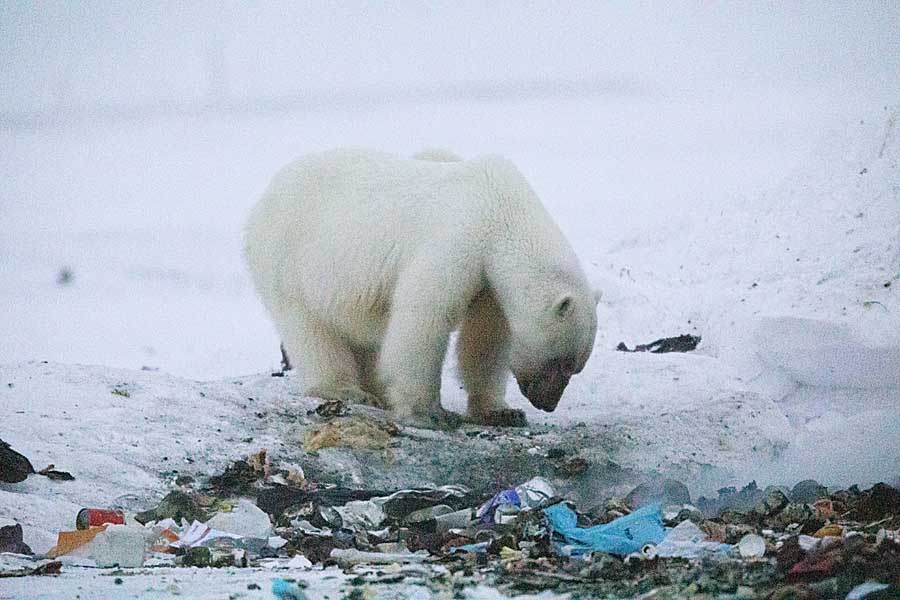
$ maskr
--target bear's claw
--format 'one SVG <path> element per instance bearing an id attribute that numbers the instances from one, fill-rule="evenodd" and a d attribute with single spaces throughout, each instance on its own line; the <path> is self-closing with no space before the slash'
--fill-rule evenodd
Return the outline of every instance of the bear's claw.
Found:
<path id="1" fill-rule="evenodd" d="M 509 408 L 494 410 L 487 412 L 468 418 L 467 422 L 480 425 L 502 427 L 524 427 L 528 424 L 525 414 L 522 410 Z"/>

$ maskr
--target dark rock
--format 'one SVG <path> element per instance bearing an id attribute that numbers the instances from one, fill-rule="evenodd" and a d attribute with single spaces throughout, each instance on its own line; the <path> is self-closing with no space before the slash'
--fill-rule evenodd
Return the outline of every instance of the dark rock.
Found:
<path id="1" fill-rule="evenodd" d="M 776 557 L 777 566 L 782 572 L 786 572 L 803 559 L 805 554 L 799 544 L 799 540 L 797 536 L 793 536 L 785 540 L 777 552 Z"/>
<path id="2" fill-rule="evenodd" d="M 379 496 L 388 496 L 389 492 L 378 490 L 362 490 L 340 487 L 336 487 L 311 490 L 292 486 L 280 485 L 274 485 L 270 487 L 260 489 L 257 494 L 257 506 L 277 519 L 288 509 L 295 506 L 311 502 L 316 505 L 329 506 L 341 506 L 350 501 L 359 500 L 366 500 Z"/>
<path id="3" fill-rule="evenodd" d="M 54 470 L 55 465 L 52 464 L 37 472 L 37 474 L 48 477 L 49 479 L 57 481 L 72 481 L 76 478 L 69 473 L 65 471 Z"/>
<path id="4" fill-rule="evenodd" d="M 878 483 L 870 489 L 860 494 L 858 501 L 851 511 L 851 516 L 855 519 L 861 521 L 875 521 L 890 516 L 900 516 L 900 491 L 884 483 Z"/>
<path id="5" fill-rule="evenodd" d="M 35 473 L 34 469 L 28 458 L 12 449 L 9 444 L 0 439 L 0 481 L 8 483 L 17 483 L 26 479 L 28 475 Z"/>
<path id="6" fill-rule="evenodd" d="M 254 489 L 254 485 L 258 480 L 264 476 L 263 472 L 256 469 L 244 460 L 237 460 L 227 467 L 221 475 L 217 475 L 210 477 L 208 482 L 209 488 L 213 490 L 220 495 L 238 495 L 249 494 Z"/>
<path id="7" fill-rule="evenodd" d="M 754 510 L 758 514 L 762 516 L 769 517 L 776 515 L 784 509 L 789 503 L 787 496 L 780 490 L 776 488 L 771 488 L 766 491 L 761 501 L 756 506 Z"/>
<path id="8" fill-rule="evenodd" d="M 814 513 L 812 509 L 809 505 L 800 503 L 790 503 L 775 515 L 766 519 L 766 522 L 772 527 L 780 530 L 785 528 L 794 523 L 803 525 L 814 520 Z"/>
<path id="9" fill-rule="evenodd" d="M 810 479 L 799 482 L 795 485 L 790 492 L 790 498 L 792 502 L 799 503 L 812 504 L 817 500 L 828 496 L 828 492 L 826 487 L 814 480 Z"/>
<path id="10" fill-rule="evenodd" d="M 680 523 L 686 520 L 690 520 L 696 524 L 703 521 L 703 514 L 699 509 L 690 505 L 682 508 L 678 513 L 675 519 L 675 523 Z"/>
<path id="11" fill-rule="evenodd" d="M 742 511 L 731 509 L 726 509 L 721 513 L 720 518 L 724 523 L 731 525 L 744 524 L 749 520 L 748 514 Z"/>
<path id="12" fill-rule="evenodd" d="M 340 400 L 328 400 L 320 403 L 314 410 L 309 412 L 326 419 L 349 415 L 351 411 L 349 406 Z"/>
<path id="13" fill-rule="evenodd" d="M 625 498 L 625 504 L 634 509 L 656 502 L 664 505 L 674 505 L 691 504 L 689 489 L 682 483 L 673 479 L 663 479 L 642 483 L 631 491 Z"/>
<path id="14" fill-rule="evenodd" d="M 186 567 L 194 566 L 197 567 L 207 567 L 211 565 L 211 552 L 209 548 L 201 546 L 198 547 L 188 548 L 182 558 L 182 565 Z"/>
<path id="15" fill-rule="evenodd" d="M 735 509 L 744 512 L 752 510 L 762 499 L 764 493 L 758 487 L 755 481 L 751 482 L 739 491 L 733 486 L 718 489 L 718 498 L 710 499 L 702 497 L 698 500 L 697 505 L 709 519 L 719 516 L 725 509 Z"/>
<path id="16" fill-rule="evenodd" d="M 167 518 L 171 518 L 178 522 L 183 518 L 189 522 L 196 520 L 205 521 L 207 516 L 204 510 L 194 501 L 192 497 L 184 492 L 175 490 L 169 493 L 155 508 L 136 514 L 135 519 L 142 524 Z"/>
<path id="17" fill-rule="evenodd" d="M 2 527 L 0 527 L 0 553 L 7 552 L 21 554 L 32 555 L 33 553 L 29 546 L 24 543 L 23 538 L 23 531 L 21 525 L 17 523 L 16 524 Z"/>

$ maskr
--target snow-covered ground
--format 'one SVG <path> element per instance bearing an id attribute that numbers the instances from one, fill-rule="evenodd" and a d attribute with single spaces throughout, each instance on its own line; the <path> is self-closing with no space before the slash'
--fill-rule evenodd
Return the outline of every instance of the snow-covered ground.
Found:
<path id="1" fill-rule="evenodd" d="M 586 448 L 631 468 L 673 473 L 703 490 L 756 477 L 762 484 L 814 477 L 831 486 L 896 478 L 900 452 L 900 298 L 900 74 L 897 62 L 894 9 L 836 16 L 857 9 L 800 5 L 766 44 L 752 33 L 770 22 L 758 14 L 729 18 L 679 14 L 680 31 L 697 34 L 685 49 L 640 10 L 629 18 L 583 25 L 646 33 L 647 51 L 597 79 L 587 56 L 563 69 L 560 56 L 531 50 L 538 81 L 555 74 L 576 85 L 527 86 L 529 72 L 471 63 L 470 70 L 494 87 L 457 94 L 407 93 L 403 84 L 358 98 L 350 91 L 335 105 L 297 102 L 292 108 L 259 113 L 202 110 L 109 121 L 99 117 L 55 127 L 21 128 L 4 119 L 0 137 L 0 436 L 42 468 L 48 462 L 76 474 L 76 482 L 60 484 L 39 478 L 0 487 L 0 515 L 23 523 L 28 543 L 43 551 L 80 506 L 108 503 L 128 493 L 138 505 L 166 490 L 159 476 L 180 467 L 206 474 L 262 445 L 287 458 L 298 451 L 287 414 L 308 408 L 290 379 L 273 381 L 266 373 L 279 364 L 278 339 L 253 291 L 240 256 L 242 222 L 276 168 L 305 152 L 345 145 L 369 146 L 408 155 L 424 147 L 447 147 L 465 156 L 500 152 L 516 162 L 572 241 L 594 283 L 604 291 L 597 342 L 588 370 L 573 381 L 559 410 L 549 417 L 529 409 L 512 385 L 509 402 L 527 409 L 530 419 L 569 428 L 581 422 L 610 434 Z M 704 336 L 697 353 L 637 356 L 613 351 L 618 342 L 642 343 L 683 332 Z M 443 390 L 447 406 L 461 407 L 461 394 L 449 364 Z M 28 61 L 15 64 L 0 62 L 26 90 Z M 437 83 L 424 66 L 407 76 L 414 85 Z M 5 83 L 3 109 L 22 93 Z M 859 31 L 831 31 L 844 21 L 858 24 Z M 589 43 L 589 32 L 579 30 L 574 49 Z M 70 284 L 57 283 L 64 268 L 74 275 Z M 266 406 L 264 420 L 248 397 Z M 123 385 L 130 398 L 110 393 Z"/>

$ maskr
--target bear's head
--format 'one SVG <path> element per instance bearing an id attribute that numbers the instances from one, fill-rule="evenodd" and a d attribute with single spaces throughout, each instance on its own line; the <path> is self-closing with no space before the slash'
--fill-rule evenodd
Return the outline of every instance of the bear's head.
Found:
<path id="1" fill-rule="evenodd" d="M 510 320 L 511 343 L 510 368 L 517 381 L 520 391 L 535 407 L 548 412 L 555 410 L 571 377 L 582 371 L 592 351 L 597 327 L 596 308 L 600 294 L 582 286 L 575 286 L 570 289 L 555 293 L 532 307 L 531 318 L 524 320 Z"/>

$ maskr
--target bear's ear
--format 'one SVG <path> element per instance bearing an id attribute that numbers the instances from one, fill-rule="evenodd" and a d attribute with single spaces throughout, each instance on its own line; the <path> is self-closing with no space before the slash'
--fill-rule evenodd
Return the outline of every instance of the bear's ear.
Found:
<path id="1" fill-rule="evenodd" d="M 601 299 L 603 294 L 602 290 L 598 289 L 593 290 L 594 303 L 595 301 L 595 306 L 598 304 Z"/>
<path id="2" fill-rule="evenodd" d="M 554 305 L 554 314 L 559 318 L 564 319 L 569 315 L 572 309 L 573 301 L 572 295 L 565 294 L 559 297 Z"/>

